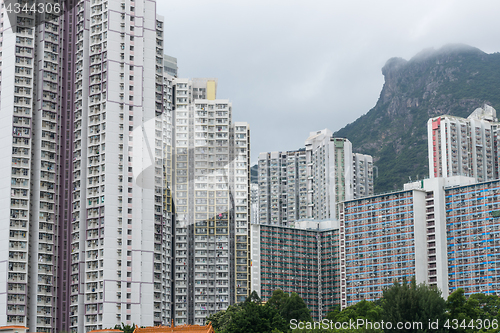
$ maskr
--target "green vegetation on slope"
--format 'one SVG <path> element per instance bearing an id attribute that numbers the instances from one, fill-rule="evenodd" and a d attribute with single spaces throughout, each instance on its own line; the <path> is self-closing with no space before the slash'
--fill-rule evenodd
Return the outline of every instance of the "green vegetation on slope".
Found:
<path id="1" fill-rule="evenodd" d="M 375 164 L 378 170 L 378 178 L 375 178 L 375 193 L 400 189 L 410 179 L 428 177 L 427 138 L 427 122 L 429 118 L 444 114 L 466 117 L 476 108 L 486 103 L 500 111 L 500 53 L 487 54 L 475 48 L 462 45 L 450 45 L 435 51 L 425 51 L 417 55 L 409 61 L 397 58 L 390 59 L 382 70 L 385 77 L 385 83 L 377 103 L 369 112 L 335 133 L 334 136 L 347 138 L 353 143 L 353 151 L 373 155 Z"/>

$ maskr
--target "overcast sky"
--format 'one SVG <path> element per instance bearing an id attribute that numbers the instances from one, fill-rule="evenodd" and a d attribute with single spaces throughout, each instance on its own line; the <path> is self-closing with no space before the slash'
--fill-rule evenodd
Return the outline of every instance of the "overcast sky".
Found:
<path id="1" fill-rule="evenodd" d="M 463 1 L 355 0 L 332 1 L 254 0 L 157 0 L 158 14 L 165 16 L 165 53 L 178 58 L 179 77 L 218 77 L 218 98 L 228 98 L 233 103 L 233 121 L 245 121 L 250 124 L 251 136 L 252 164 L 256 162 L 259 152 L 292 150 L 303 147 L 309 132 L 326 128 L 336 131 L 366 113 L 375 105 L 383 84 L 381 69 L 390 57 L 400 57 L 409 59 L 424 48 L 438 48 L 449 43 L 462 43 L 477 47 L 488 53 L 500 52 L 500 0 Z"/>

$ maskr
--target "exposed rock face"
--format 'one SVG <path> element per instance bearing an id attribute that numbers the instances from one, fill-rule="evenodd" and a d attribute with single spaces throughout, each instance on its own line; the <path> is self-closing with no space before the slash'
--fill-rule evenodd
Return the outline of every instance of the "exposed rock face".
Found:
<path id="1" fill-rule="evenodd" d="M 340 137 L 347 137 L 353 144 L 353 149 L 358 152 L 374 155 L 374 162 L 378 169 L 378 176 L 375 180 L 375 191 L 379 192 L 400 189 L 409 178 L 416 179 L 428 176 L 427 148 L 427 132 L 426 123 L 429 118 L 444 114 L 459 116 L 465 118 L 477 108 L 487 104 L 499 110 L 500 104 L 500 53 L 487 54 L 476 48 L 464 45 L 447 45 L 438 50 L 426 49 L 408 61 L 400 58 L 390 58 L 382 69 L 385 82 L 378 101 L 370 111 L 333 135 Z"/>

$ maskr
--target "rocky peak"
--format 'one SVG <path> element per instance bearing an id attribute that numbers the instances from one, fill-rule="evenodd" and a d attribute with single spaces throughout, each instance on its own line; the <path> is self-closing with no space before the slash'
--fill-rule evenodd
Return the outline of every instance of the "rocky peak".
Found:
<path id="1" fill-rule="evenodd" d="M 496 108 L 500 107 L 500 54 L 487 54 L 476 48 L 460 44 L 449 44 L 437 50 L 431 48 L 423 50 L 408 61 L 401 58 L 390 58 L 381 70 L 385 80 L 379 99 L 374 108 L 364 115 L 334 134 L 338 137 L 347 137 L 353 144 L 353 149 L 357 152 L 372 154 L 379 172 L 379 178 L 375 180 L 375 190 L 379 192 L 401 188 L 408 177 L 424 177 L 428 175 L 426 122 L 431 117 L 444 114 L 466 117 L 475 109 L 487 104 Z"/>

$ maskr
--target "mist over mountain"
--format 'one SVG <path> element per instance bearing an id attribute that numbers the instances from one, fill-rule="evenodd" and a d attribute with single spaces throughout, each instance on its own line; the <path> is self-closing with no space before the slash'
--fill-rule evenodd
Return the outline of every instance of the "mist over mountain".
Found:
<path id="1" fill-rule="evenodd" d="M 425 49 L 408 61 L 401 58 L 390 58 L 382 69 L 385 80 L 380 96 L 375 106 L 363 116 L 333 134 L 334 136 L 347 138 L 353 143 L 353 151 L 373 155 L 375 167 L 375 193 L 401 189 L 410 176 L 412 180 L 428 177 L 427 136 L 426 122 L 429 118 L 444 114 L 466 117 L 485 102 L 500 111 L 500 53 L 488 54 L 471 46 L 459 44 L 450 44 L 438 49 Z"/>

